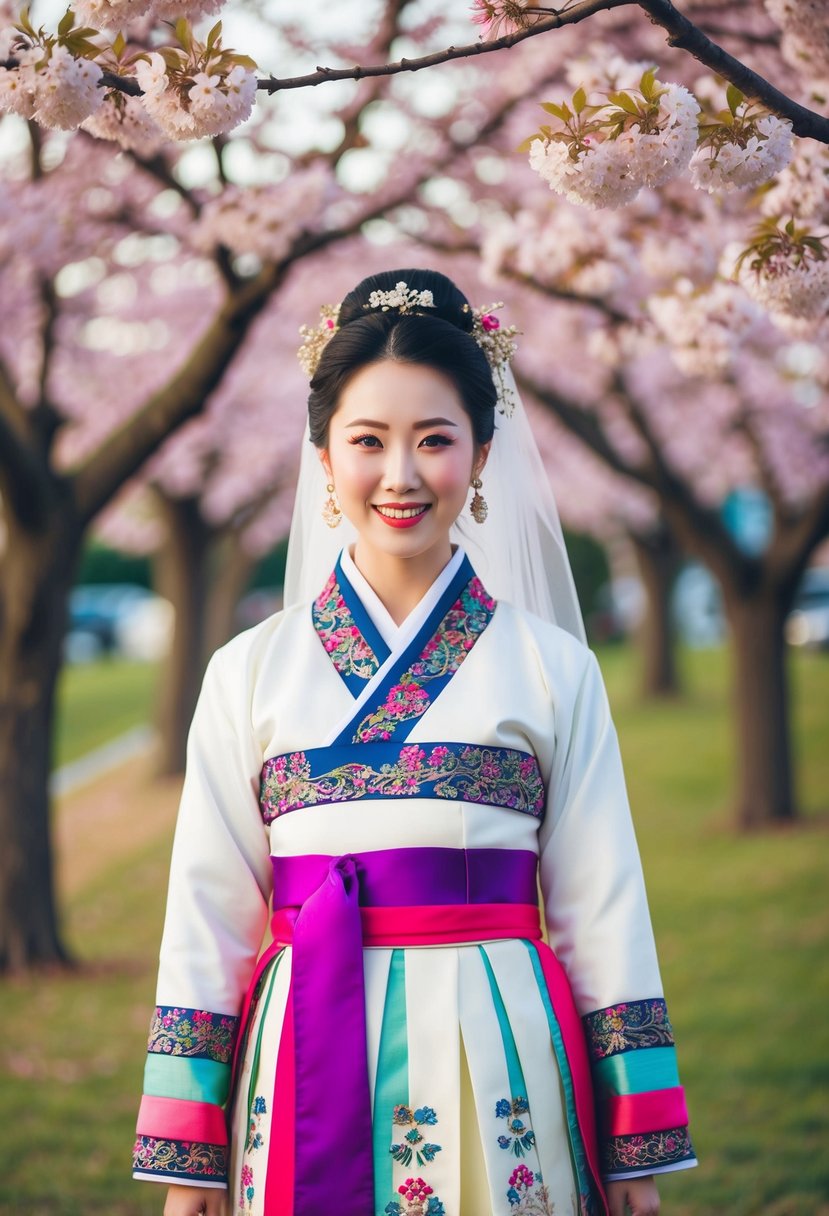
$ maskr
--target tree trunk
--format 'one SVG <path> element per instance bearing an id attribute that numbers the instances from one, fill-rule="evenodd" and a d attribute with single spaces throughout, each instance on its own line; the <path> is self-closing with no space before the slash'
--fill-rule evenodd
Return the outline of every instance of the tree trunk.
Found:
<path id="1" fill-rule="evenodd" d="M 0 841 L 0 971 L 16 971 L 36 965 L 67 963 L 68 957 L 59 932 L 54 892 L 48 785 L 51 763 L 55 684 L 60 669 L 67 614 L 67 601 L 80 548 L 80 530 L 76 527 L 67 503 L 59 526 L 53 518 L 35 537 L 8 524 L 7 544 L 0 567 Z"/>
<path id="2" fill-rule="evenodd" d="M 216 542 L 214 560 L 210 562 L 213 573 L 207 609 L 206 644 L 205 661 L 219 647 L 225 644 L 234 635 L 236 610 L 256 565 L 256 559 L 242 547 L 237 533 L 232 532 Z"/>
<path id="3" fill-rule="evenodd" d="M 732 587 L 724 587 L 726 611 L 732 635 L 734 705 L 737 725 L 737 823 L 745 829 L 790 822 L 797 817 L 791 749 L 789 700 L 784 635 L 784 625 L 792 597 L 774 586 L 753 589 L 752 595 L 742 595 Z"/>
<path id="4" fill-rule="evenodd" d="M 671 593 L 682 559 L 682 551 L 668 526 L 661 523 L 647 533 L 630 533 L 645 594 L 645 612 L 638 636 L 643 663 L 641 675 L 641 691 L 645 698 L 678 696 L 681 691 L 676 658 L 676 633 L 671 610 Z"/>
<path id="5" fill-rule="evenodd" d="M 158 500 L 166 523 L 167 539 L 157 561 L 157 590 L 173 604 L 175 615 L 171 652 L 164 667 L 158 705 L 159 749 L 157 755 L 157 769 L 160 775 L 178 774 L 184 770 L 187 735 L 203 677 L 208 593 L 211 531 L 201 515 L 198 499 L 172 499 L 158 493 Z"/>

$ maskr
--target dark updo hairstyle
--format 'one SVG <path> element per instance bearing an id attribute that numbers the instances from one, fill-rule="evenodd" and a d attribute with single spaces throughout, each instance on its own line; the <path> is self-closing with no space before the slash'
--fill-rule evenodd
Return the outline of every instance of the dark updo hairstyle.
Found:
<path id="1" fill-rule="evenodd" d="M 452 382 L 471 421 L 474 440 L 481 445 L 493 438 L 496 391 L 488 359 L 472 335 L 473 317 L 465 296 L 448 277 L 436 271 L 410 268 L 384 272 L 364 279 L 341 303 L 338 330 L 324 348 L 310 387 L 308 406 L 311 441 L 318 447 L 326 447 L 330 420 L 338 406 L 340 395 L 350 378 L 365 366 L 387 360 L 426 366 L 440 372 Z M 390 292 L 403 280 L 411 291 L 431 291 L 435 307 L 409 313 L 367 306 L 372 292 Z"/>

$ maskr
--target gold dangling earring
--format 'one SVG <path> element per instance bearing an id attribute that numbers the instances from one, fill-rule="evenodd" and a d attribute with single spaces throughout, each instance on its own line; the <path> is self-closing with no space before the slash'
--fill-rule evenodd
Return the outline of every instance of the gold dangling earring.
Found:
<path id="1" fill-rule="evenodd" d="M 323 518 L 327 526 L 332 529 L 338 527 L 342 521 L 342 510 L 335 496 L 335 488 L 333 483 L 329 482 L 326 487 L 329 496 L 323 506 L 322 511 Z"/>
<path id="2" fill-rule="evenodd" d="M 480 493 L 482 482 L 478 476 L 472 480 L 471 485 L 475 492 L 470 505 L 470 512 L 476 523 L 481 524 L 486 520 L 488 513 L 488 506 L 485 499 Z"/>

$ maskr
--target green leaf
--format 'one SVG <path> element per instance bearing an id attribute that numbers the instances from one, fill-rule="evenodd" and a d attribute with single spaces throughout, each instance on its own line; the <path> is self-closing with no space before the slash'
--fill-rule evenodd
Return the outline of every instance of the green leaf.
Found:
<path id="1" fill-rule="evenodd" d="M 615 105 L 627 113 L 636 116 L 640 116 L 640 111 L 634 99 L 627 92 L 608 92 L 608 99 Z"/>
<path id="2" fill-rule="evenodd" d="M 75 15 L 70 7 L 58 23 L 58 36 L 61 38 L 65 37 L 72 29 L 75 23 Z"/>
<path id="3" fill-rule="evenodd" d="M 177 38 L 183 48 L 189 53 L 192 47 L 192 30 L 189 22 L 186 18 L 182 17 L 175 22 L 174 30 Z"/>
<path id="4" fill-rule="evenodd" d="M 587 99 L 586 93 L 583 87 L 579 87 L 573 95 L 572 102 L 573 108 L 576 114 L 581 114 L 585 107 Z"/>
<path id="5" fill-rule="evenodd" d="M 32 37 L 36 37 L 36 33 L 30 21 L 28 7 L 22 9 L 19 15 L 19 24 L 15 27 Z"/>
<path id="6" fill-rule="evenodd" d="M 541 104 L 542 108 L 547 112 L 552 114 L 564 122 L 568 122 L 573 116 L 572 112 L 567 104 L 563 103 L 559 105 L 555 103 L 546 102 Z"/>
<path id="7" fill-rule="evenodd" d="M 126 40 L 122 32 L 119 31 L 112 45 L 112 50 L 119 63 L 126 48 Z"/>
<path id="8" fill-rule="evenodd" d="M 538 133 L 533 134 L 519 144 L 516 150 L 522 153 L 529 152 L 534 141 L 542 140 L 543 137 Z"/>
<path id="9" fill-rule="evenodd" d="M 233 52 L 233 62 L 239 65 L 254 71 L 258 70 L 258 64 L 254 59 L 246 55 L 240 54 Z"/>
<path id="10" fill-rule="evenodd" d="M 186 59 L 179 50 L 169 47 L 158 47 L 157 51 L 162 57 L 168 69 L 179 70 L 186 65 Z"/>
<path id="11" fill-rule="evenodd" d="M 640 90 L 646 100 L 653 101 L 655 98 L 656 73 L 657 69 L 654 67 L 643 73 L 640 83 Z"/>
<path id="12" fill-rule="evenodd" d="M 222 31 L 222 23 L 220 19 L 212 28 L 209 32 L 207 37 L 206 46 L 208 50 L 210 49 L 220 40 Z"/>
<path id="13" fill-rule="evenodd" d="M 726 93 L 727 101 L 731 114 L 736 116 L 738 109 L 745 99 L 744 94 L 733 84 L 729 83 Z"/>

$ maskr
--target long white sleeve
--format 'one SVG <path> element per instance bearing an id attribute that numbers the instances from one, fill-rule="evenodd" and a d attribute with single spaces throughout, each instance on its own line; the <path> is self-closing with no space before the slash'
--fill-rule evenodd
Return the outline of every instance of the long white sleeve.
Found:
<path id="1" fill-rule="evenodd" d="M 227 1098 L 241 1003 L 254 967 L 266 923 L 271 879 L 268 840 L 259 809 L 258 791 L 262 757 L 251 728 L 246 651 L 238 639 L 213 656 L 206 673 L 188 739 L 186 772 L 173 847 L 165 924 L 160 955 L 156 1010 L 152 1021 L 134 1165 L 137 1178 L 224 1186 L 227 1168 L 224 1105 Z"/>

